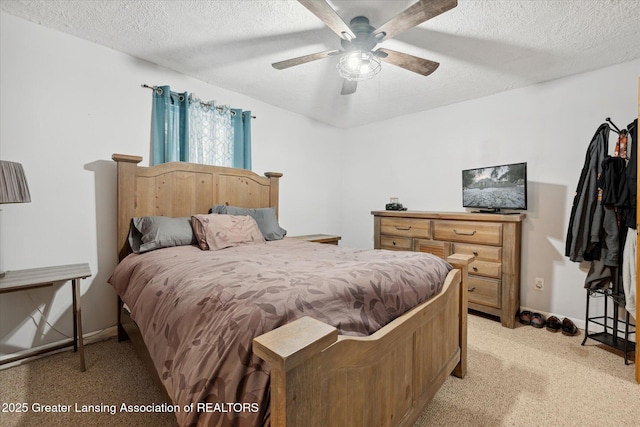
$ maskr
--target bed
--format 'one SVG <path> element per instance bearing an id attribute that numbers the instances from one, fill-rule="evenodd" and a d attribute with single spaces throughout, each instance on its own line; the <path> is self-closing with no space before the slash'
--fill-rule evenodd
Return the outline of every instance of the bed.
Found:
<path id="1" fill-rule="evenodd" d="M 466 274 L 470 256 L 453 254 L 445 264 L 425 254 L 348 249 L 289 238 L 232 247 L 217 251 L 201 250 L 197 244 L 171 247 L 142 254 L 133 254 L 128 240 L 132 218 L 152 216 L 172 218 L 205 217 L 213 205 L 278 209 L 280 173 L 266 173 L 264 178 L 247 170 L 178 163 L 140 168 L 141 157 L 115 154 L 118 178 L 118 251 L 120 262 L 111 280 L 118 292 L 118 338 L 130 339 L 165 392 L 168 402 L 175 404 L 177 421 L 182 425 L 251 425 L 296 426 L 412 425 L 450 374 L 463 378 L 466 372 Z M 408 284 L 406 288 L 381 289 L 377 281 Z M 201 330 L 186 321 L 189 316 L 212 330 Z M 419 289 L 412 281 L 439 282 Z M 211 264 L 218 270 L 215 281 L 211 279 Z M 294 290 L 281 286 L 286 282 L 295 282 Z M 217 364 L 218 359 L 229 359 L 224 368 Z M 199 295 L 200 289 L 214 294 Z M 145 282 L 139 289 L 132 284 Z"/>

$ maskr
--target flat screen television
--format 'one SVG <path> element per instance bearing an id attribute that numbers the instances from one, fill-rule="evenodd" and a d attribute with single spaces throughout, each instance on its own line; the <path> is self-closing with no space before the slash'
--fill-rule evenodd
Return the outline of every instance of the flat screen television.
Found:
<path id="1" fill-rule="evenodd" d="M 500 165 L 462 170 L 462 192 L 463 204 L 464 208 L 479 209 L 475 212 L 490 213 L 508 213 L 501 210 L 527 210 L 527 162 Z"/>

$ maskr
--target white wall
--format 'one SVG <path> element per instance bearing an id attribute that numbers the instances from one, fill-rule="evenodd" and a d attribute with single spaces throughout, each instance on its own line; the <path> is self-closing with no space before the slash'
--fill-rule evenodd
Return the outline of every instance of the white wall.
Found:
<path id="1" fill-rule="evenodd" d="M 0 158 L 23 163 L 33 199 L 29 204 L 3 205 L 0 241 L 6 270 L 85 262 L 90 264 L 94 276 L 81 284 L 84 332 L 96 331 L 115 324 L 115 294 L 107 281 L 116 263 L 115 163 L 110 160 L 113 152 L 145 156 L 144 165 L 148 160 L 152 92 L 139 85 L 171 85 L 174 90 L 193 92 L 201 98 L 250 110 L 258 118 L 253 121 L 253 170 L 261 174 L 266 171 L 282 172 L 280 224 L 292 235 L 320 232 L 339 233 L 341 212 L 331 209 L 316 213 L 334 202 L 341 185 L 340 167 L 341 131 L 239 94 L 222 89 L 98 45 L 0 13 Z M 1 295 L 0 300 L 0 356 L 58 341 L 72 334 L 70 285 L 60 287 Z M 48 320 L 62 335 L 43 322 L 38 310 L 45 313 Z"/>
<path id="2" fill-rule="evenodd" d="M 463 211 L 461 199 L 461 169 L 524 161 L 528 162 L 529 206 L 523 228 L 521 306 L 569 317 L 583 324 L 585 309 L 584 279 L 589 266 L 570 262 L 564 255 L 564 246 L 573 197 L 589 143 L 598 126 L 609 116 L 619 126 L 627 126 L 637 115 L 637 96 L 640 61 L 636 61 L 416 114 L 401 117 L 347 131 L 342 202 L 343 246 L 373 247 L 373 220 L 369 211 L 383 209 L 390 196 L 398 196 L 401 203 L 413 210 L 446 211 Z M 532 289 L 536 276 L 545 279 L 545 290 L 541 292 Z M 612 134 L 609 146 L 612 153 L 616 135 Z"/>

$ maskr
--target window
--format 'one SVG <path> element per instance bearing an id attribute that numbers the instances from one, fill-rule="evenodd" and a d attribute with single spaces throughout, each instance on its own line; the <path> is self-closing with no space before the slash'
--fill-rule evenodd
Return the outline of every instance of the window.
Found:
<path id="1" fill-rule="evenodd" d="M 195 163 L 251 169 L 251 112 L 224 106 L 216 106 L 213 101 L 204 103 L 192 94 L 171 92 L 170 86 L 153 87 L 152 140 L 152 165 L 173 161 L 185 161 Z"/>

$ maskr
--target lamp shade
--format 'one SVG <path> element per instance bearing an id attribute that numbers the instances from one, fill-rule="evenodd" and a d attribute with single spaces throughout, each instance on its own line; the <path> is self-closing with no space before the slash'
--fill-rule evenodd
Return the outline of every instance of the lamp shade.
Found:
<path id="1" fill-rule="evenodd" d="M 30 194 L 23 168 L 20 163 L 0 160 L 0 204 L 15 203 L 23 203 L 31 201 Z"/>

